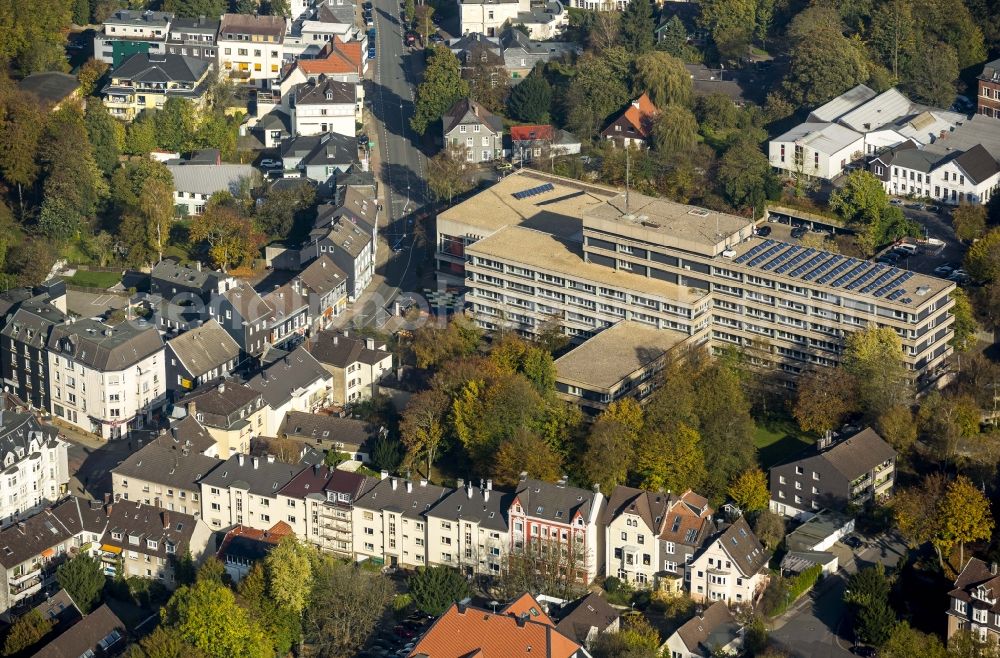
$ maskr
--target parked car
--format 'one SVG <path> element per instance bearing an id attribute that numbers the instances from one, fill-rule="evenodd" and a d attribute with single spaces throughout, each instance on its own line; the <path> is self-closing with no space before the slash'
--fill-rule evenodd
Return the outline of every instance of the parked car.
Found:
<path id="1" fill-rule="evenodd" d="M 439 33 L 434 33 L 429 36 L 429 41 L 436 44 L 441 43 L 445 40 Z"/>
<path id="2" fill-rule="evenodd" d="M 935 205 L 931 205 L 926 207 L 926 211 L 934 213 L 939 213 L 941 209 L 939 206 Z"/>
<path id="3" fill-rule="evenodd" d="M 756 228 L 756 233 L 758 236 L 765 237 L 770 235 L 772 230 L 770 226 L 765 225 L 760 227 Z"/>
<path id="4" fill-rule="evenodd" d="M 362 3 L 362 7 L 364 11 L 365 10 L 370 12 L 373 8 L 373 4 L 370 0 L 366 0 L 366 1 Z"/>
<path id="5" fill-rule="evenodd" d="M 845 545 L 855 550 L 860 549 L 863 545 L 863 543 L 857 536 L 852 535 L 845 537 L 842 541 Z"/>
<path id="6" fill-rule="evenodd" d="M 792 229 L 791 234 L 791 238 L 799 239 L 806 235 L 808 231 L 806 227 L 800 226 Z"/>
<path id="7" fill-rule="evenodd" d="M 408 47 L 414 46 L 416 44 L 417 36 L 415 32 L 411 31 L 407 31 L 404 36 L 404 44 Z"/>
<path id="8" fill-rule="evenodd" d="M 851 649 L 853 654 L 866 658 L 871 658 L 877 655 L 877 652 L 875 648 L 866 646 L 856 646 Z"/>
<path id="9" fill-rule="evenodd" d="M 368 147 L 369 143 L 369 138 L 366 134 L 358 135 L 358 144 L 360 148 L 364 148 Z"/>
<path id="10" fill-rule="evenodd" d="M 945 276 L 951 274 L 955 269 L 953 265 L 949 264 L 944 264 L 939 266 L 933 270 L 934 274 Z"/>
<path id="11" fill-rule="evenodd" d="M 283 169 L 283 161 L 279 159 L 264 158 L 259 162 L 259 167 L 263 169 Z"/>
<path id="12" fill-rule="evenodd" d="M 889 201 L 890 205 L 898 206 L 902 206 L 903 205 L 903 201 L 899 199 L 894 198 Z"/>
<path id="13" fill-rule="evenodd" d="M 373 45 L 368 48 L 368 59 L 375 59 L 376 57 L 376 49 Z"/>
<path id="14" fill-rule="evenodd" d="M 917 210 L 921 210 L 921 211 L 925 209 L 925 206 L 921 203 L 911 203 L 906 205 L 907 208 Z"/>
<path id="15" fill-rule="evenodd" d="M 369 43 L 373 43 L 376 39 L 377 35 L 376 29 L 375 28 L 371 28 L 367 31 L 367 35 L 369 42 Z"/>
<path id="16" fill-rule="evenodd" d="M 365 21 L 366 25 L 370 28 L 374 28 L 374 23 L 373 16 L 369 14 L 369 15 L 365 17 Z"/>

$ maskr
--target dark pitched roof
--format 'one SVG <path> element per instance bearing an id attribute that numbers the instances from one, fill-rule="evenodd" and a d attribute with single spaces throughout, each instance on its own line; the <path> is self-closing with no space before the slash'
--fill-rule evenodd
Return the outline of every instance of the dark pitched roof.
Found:
<path id="1" fill-rule="evenodd" d="M 317 219 L 314 224 L 315 228 L 309 234 L 315 239 L 325 239 L 333 243 L 337 248 L 349 254 L 352 258 L 356 258 L 368 248 L 373 239 L 373 227 L 347 208 L 339 207 L 332 204 L 323 204 L 317 210 Z"/>
<path id="2" fill-rule="evenodd" d="M 81 613 L 72 598 L 66 590 L 61 589 L 50 595 L 33 609 L 45 618 L 52 621 L 54 626 L 53 631 L 61 633 L 63 629 L 75 623 L 81 619 Z"/>
<path id="3" fill-rule="evenodd" d="M 109 507 L 107 528 L 101 540 L 102 544 L 118 547 L 169 559 L 173 556 L 182 556 L 189 546 L 199 519 L 191 515 L 130 501 L 121 500 Z M 116 533 L 121 533 L 120 538 L 114 538 Z M 150 545 L 150 541 L 155 542 L 155 548 Z"/>
<path id="4" fill-rule="evenodd" d="M 655 533 L 659 531 L 669 507 L 669 494 L 650 492 L 635 488 L 620 485 L 615 487 L 608 501 L 604 517 L 604 523 L 609 524 L 615 519 L 626 513 L 639 515 L 651 531 Z"/>
<path id="5" fill-rule="evenodd" d="M 102 505 L 98 502 L 71 496 L 50 509 L 45 510 L 0 531 L 0 565 L 8 569 L 28 560 L 86 530 L 99 534 L 103 531 L 107 521 Z"/>
<path id="6" fill-rule="evenodd" d="M 224 462 L 220 459 L 204 455 L 192 446 L 167 431 L 129 456 L 112 470 L 113 474 L 159 484 L 173 488 L 198 491 L 198 482 L 215 468 Z"/>
<path id="7" fill-rule="evenodd" d="M 1000 571 L 995 563 L 987 563 L 977 558 L 971 558 L 955 581 L 953 590 L 949 592 L 949 596 L 969 603 L 973 602 L 973 593 L 981 586 L 991 598 L 998 601 L 991 605 L 979 598 L 977 607 L 987 607 L 993 612 L 1000 613 Z"/>
<path id="8" fill-rule="evenodd" d="M 444 133 L 449 133 L 461 123 L 477 123 L 488 126 L 495 134 L 501 134 L 503 126 L 500 118 L 490 112 L 478 102 L 468 98 L 464 98 L 455 103 L 442 117 Z"/>
<path id="9" fill-rule="evenodd" d="M 29 75 L 18 83 L 19 89 L 29 93 L 45 102 L 56 104 L 70 96 L 79 89 L 80 83 L 76 77 L 62 72 L 44 72 Z"/>
<path id="10" fill-rule="evenodd" d="M 567 524 L 571 523 L 578 513 L 586 520 L 590 520 L 594 505 L 598 504 L 596 492 L 563 484 L 555 484 L 533 479 L 521 479 L 518 484 L 515 493 L 527 516 Z"/>
<path id="11" fill-rule="evenodd" d="M 299 136 L 283 142 L 280 149 L 282 158 L 295 157 L 300 157 L 302 164 L 307 166 L 330 165 L 350 165 L 359 162 L 358 149 L 356 139 L 339 133 L 328 132 L 320 135 L 306 136 Z"/>
<path id="12" fill-rule="evenodd" d="M 296 91 L 295 101 L 296 105 L 309 104 L 324 104 L 328 103 L 347 104 L 352 104 L 356 102 L 357 85 L 352 82 L 344 82 L 321 75 L 315 82 L 309 82 L 301 84 Z"/>
<path id="13" fill-rule="evenodd" d="M 293 498 L 302 499 L 311 496 L 318 496 L 325 499 L 329 498 L 328 492 L 333 494 L 331 502 L 338 502 L 337 494 L 343 494 L 349 499 L 341 502 L 350 503 L 357 499 L 366 489 L 367 477 L 358 473 L 330 468 L 317 463 L 304 469 L 279 490 L 279 494 Z"/>
<path id="14" fill-rule="evenodd" d="M 221 21 L 203 16 L 197 17 L 177 17 L 172 20 L 170 28 L 171 35 L 180 32 L 195 32 L 211 34 L 214 38 L 218 31 Z"/>
<path id="15" fill-rule="evenodd" d="M 90 319 L 85 319 L 53 327 L 48 343 L 48 348 L 52 353 L 72 358 L 89 367 L 103 371 L 121 371 L 164 349 L 163 342 L 157 329 L 145 321 L 125 322 L 112 326 Z"/>
<path id="16" fill-rule="evenodd" d="M 193 451 L 203 454 L 213 452 L 217 442 L 200 423 L 192 416 L 188 415 L 174 422 L 170 426 L 161 436 L 169 435 L 171 442 L 177 442 L 188 447 Z"/>
<path id="17" fill-rule="evenodd" d="M 763 546 L 756 537 L 745 519 L 742 517 L 727 527 L 718 535 L 712 538 L 713 542 L 718 541 L 725 552 L 729 555 L 745 577 L 751 576 L 759 572 L 767 563 L 769 555 Z"/>
<path id="18" fill-rule="evenodd" d="M 271 314 L 272 310 L 257 292 L 245 281 L 239 281 L 236 285 L 223 293 L 224 298 L 228 300 L 244 320 L 251 323 Z"/>
<path id="19" fill-rule="evenodd" d="M 706 649 L 713 650 L 710 638 L 720 631 L 727 633 L 730 629 L 737 630 L 734 619 L 724 601 L 717 601 L 707 608 L 701 615 L 697 615 L 679 628 L 676 632 L 689 650 L 694 651 L 703 646 Z M 728 640 L 735 638 L 734 633 Z"/>
<path id="20" fill-rule="evenodd" d="M 220 38 L 227 38 L 231 34 L 255 34 L 276 37 L 279 42 L 283 40 L 286 29 L 286 18 L 281 16 L 269 16 L 234 14 L 227 13 L 222 16 L 220 28 Z"/>
<path id="21" fill-rule="evenodd" d="M 55 325 L 63 323 L 66 319 L 66 315 L 50 303 L 33 299 L 24 302 L 12 315 L 5 325 L 0 333 L 21 343 L 41 349 L 46 347 L 51 330 Z"/>
<path id="22" fill-rule="evenodd" d="M 390 476 L 377 482 L 356 501 L 355 507 L 371 510 L 382 510 L 398 512 L 409 518 L 419 519 L 452 490 L 431 484 L 424 480 L 416 481 Z"/>
<path id="23" fill-rule="evenodd" d="M 247 489 L 251 493 L 257 495 L 273 496 L 304 468 L 302 464 L 288 464 L 278 461 L 271 454 L 264 459 L 237 454 L 233 456 L 201 480 L 202 484 L 223 488 L 235 487 Z"/>
<path id="24" fill-rule="evenodd" d="M 870 426 L 847 439 L 836 443 L 819 455 L 848 480 L 852 481 L 861 475 L 870 471 L 880 464 L 896 456 L 896 451 L 876 433 Z"/>
<path id="25" fill-rule="evenodd" d="M 246 408 L 254 411 L 264 405 L 259 392 L 236 378 L 226 378 L 200 386 L 182 399 L 185 404 L 196 403 L 196 413 L 201 416 L 199 422 L 206 425 L 222 427 L 230 427 L 245 419 L 246 414 L 240 412 Z"/>
<path id="26" fill-rule="evenodd" d="M 485 485 L 476 488 L 470 480 L 465 486 L 461 486 L 448 494 L 428 512 L 428 516 L 455 521 L 466 520 L 478 523 L 485 528 L 506 532 L 508 528 L 507 512 L 514 497 L 512 493 L 492 490 L 492 481 Z"/>
<path id="27" fill-rule="evenodd" d="M 166 343 L 168 347 L 194 377 L 198 377 L 239 357 L 240 348 L 236 342 L 214 318 L 203 325 L 182 333 Z"/>
<path id="28" fill-rule="evenodd" d="M 592 592 L 563 606 L 556 612 L 560 619 L 556 625 L 558 631 L 584 645 L 592 628 L 596 628 L 598 633 L 602 633 L 612 625 L 620 616 L 619 611 L 612 607 L 602 595 Z"/>
<path id="29" fill-rule="evenodd" d="M 223 273 L 208 269 L 183 265 L 174 259 L 164 259 L 155 264 L 150 274 L 151 279 L 164 285 L 179 284 L 185 287 L 202 289 L 217 288 L 219 280 L 227 276 Z"/>
<path id="30" fill-rule="evenodd" d="M 995 59 L 985 64 L 982 72 L 977 78 L 995 82 L 1000 81 L 1000 59 Z"/>
<path id="31" fill-rule="evenodd" d="M 317 441 L 333 441 L 342 443 L 346 446 L 363 446 L 376 432 L 374 428 L 364 421 L 354 418 L 315 414 L 297 411 L 288 411 L 278 435 L 285 435 L 290 438 L 306 442 Z"/>
<path id="32" fill-rule="evenodd" d="M 296 392 L 322 380 L 327 380 L 331 377 L 326 370 L 303 346 L 299 346 L 287 356 L 275 362 L 247 382 L 249 386 L 260 393 L 267 404 L 273 409 L 277 409 L 290 400 Z"/>
<path id="33" fill-rule="evenodd" d="M 109 655 L 119 650 L 126 640 L 127 630 L 124 624 L 111 610 L 106 603 L 102 605 L 35 653 L 32 658 L 80 658 L 86 655 Z"/>
<path id="34" fill-rule="evenodd" d="M 325 330 L 315 335 L 307 342 L 306 346 L 318 362 L 340 368 L 345 368 L 354 363 L 375 364 L 391 356 L 384 343 L 374 341 L 374 339 L 354 336 L 345 331 Z"/>
<path id="35" fill-rule="evenodd" d="M 205 60 L 173 54 L 161 54 L 135 53 L 122 62 L 111 74 L 112 79 L 124 79 L 136 82 L 182 82 L 197 83 L 203 76 L 211 64 Z"/>
<path id="36" fill-rule="evenodd" d="M 1000 166 L 982 144 L 977 144 L 954 159 L 954 163 L 959 166 L 974 183 L 981 183 L 1000 171 Z"/>
<path id="37" fill-rule="evenodd" d="M 347 274 L 335 264 L 328 254 L 323 253 L 304 270 L 298 274 L 298 278 L 305 288 L 316 295 L 323 296 L 342 286 L 346 286 Z"/>
<path id="38" fill-rule="evenodd" d="M 237 526 L 226 533 L 217 552 L 217 557 L 225 563 L 227 559 L 244 564 L 253 563 L 266 557 L 269 552 L 286 536 L 294 535 L 292 528 L 283 521 L 279 521 L 268 530 L 261 530 L 241 525 Z"/>
<path id="39" fill-rule="evenodd" d="M 52 426 L 41 424 L 33 414 L 0 410 L 0 464 L 7 464 L 8 457 L 15 462 L 28 457 L 31 453 L 40 451 L 43 446 L 55 447 L 58 436 L 58 430 Z"/>
<path id="40" fill-rule="evenodd" d="M 892 160 L 892 165 L 909 169 L 916 171 L 927 173 L 936 168 L 939 162 L 944 159 L 946 156 L 921 149 L 914 148 L 912 149 L 903 149 L 896 151 Z"/>

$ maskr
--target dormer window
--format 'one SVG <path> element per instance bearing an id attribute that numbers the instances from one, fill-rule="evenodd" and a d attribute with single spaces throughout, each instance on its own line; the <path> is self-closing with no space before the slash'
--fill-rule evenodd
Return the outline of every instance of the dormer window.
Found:
<path id="1" fill-rule="evenodd" d="M 332 101 L 333 99 L 333 94 L 331 91 L 327 91 L 325 96 L 327 101 Z"/>

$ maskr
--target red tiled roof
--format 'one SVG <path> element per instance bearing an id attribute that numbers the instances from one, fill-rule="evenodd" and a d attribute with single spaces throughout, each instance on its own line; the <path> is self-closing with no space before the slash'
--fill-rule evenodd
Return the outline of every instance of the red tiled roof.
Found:
<path id="1" fill-rule="evenodd" d="M 277 545 L 283 537 L 287 536 L 294 535 L 293 529 L 284 521 L 279 521 L 268 530 L 260 530 L 248 526 L 238 525 L 228 532 L 225 536 L 218 551 L 219 556 L 224 554 L 226 547 L 232 539 L 238 536 L 246 537 L 250 539 Z"/>
<path id="2" fill-rule="evenodd" d="M 520 126 L 511 126 L 510 131 L 512 141 L 524 141 L 536 139 L 553 140 L 554 132 L 553 126 L 549 125 L 524 125 Z"/>
<path id="3" fill-rule="evenodd" d="M 299 60 L 297 66 L 308 75 L 355 73 L 361 74 L 363 55 L 360 42 L 355 41 L 343 43 L 332 38 L 322 50 L 319 58 L 308 60 Z"/>
<path id="4" fill-rule="evenodd" d="M 652 120 L 659 112 L 658 108 L 653 104 L 645 92 L 639 98 L 631 103 L 620 116 L 624 118 L 635 130 L 642 138 L 647 138 L 651 132 Z"/>
<path id="5" fill-rule="evenodd" d="M 555 626 L 554 622 L 548 616 L 544 611 L 539 603 L 529 593 L 524 594 L 506 606 L 500 613 L 516 617 L 527 615 L 533 621 L 551 626 Z"/>
<path id="6" fill-rule="evenodd" d="M 526 618 L 519 618 L 503 613 L 495 613 L 472 607 L 460 607 L 456 604 L 437 620 L 409 654 L 410 658 L 418 656 L 430 658 L 539 658 L 574 658 L 581 655 L 581 646 L 558 631 L 553 626 Z"/>

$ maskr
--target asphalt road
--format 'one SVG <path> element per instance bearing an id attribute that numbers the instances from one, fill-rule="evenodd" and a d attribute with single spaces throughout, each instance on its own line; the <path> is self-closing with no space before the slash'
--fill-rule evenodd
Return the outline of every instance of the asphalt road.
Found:
<path id="1" fill-rule="evenodd" d="M 367 299 L 354 310 L 356 323 L 366 325 L 386 315 L 378 309 L 387 307 L 398 293 L 417 289 L 416 261 L 423 256 L 414 253 L 411 219 L 427 205 L 426 182 L 427 157 L 420 149 L 419 137 L 408 126 L 413 113 L 414 91 L 423 67 L 423 52 L 417 48 L 412 51 L 403 44 L 404 30 L 399 21 L 400 4 L 398 0 L 373 0 L 376 35 L 376 59 L 368 65 L 374 68 L 372 77 L 366 84 L 366 96 L 369 100 L 374 129 L 368 137 L 375 142 L 379 161 L 377 174 L 387 192 L 387 200 L 379 229 L 390 251 L 388 261 L 377 270 L 378 279 Z"/>

